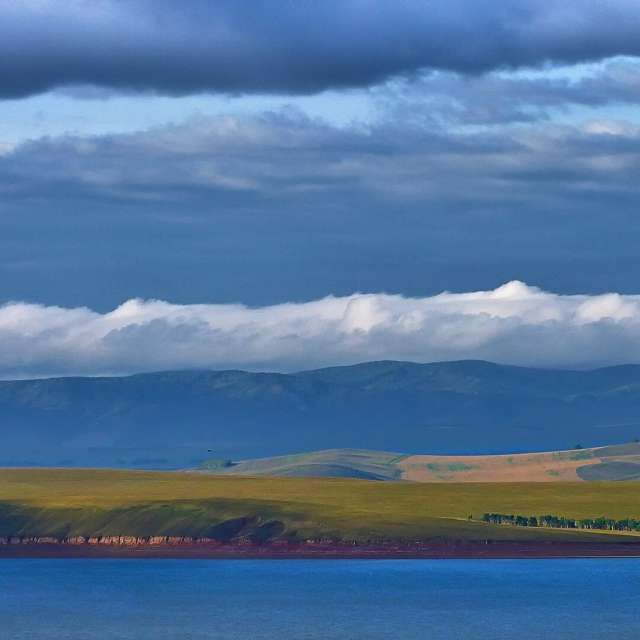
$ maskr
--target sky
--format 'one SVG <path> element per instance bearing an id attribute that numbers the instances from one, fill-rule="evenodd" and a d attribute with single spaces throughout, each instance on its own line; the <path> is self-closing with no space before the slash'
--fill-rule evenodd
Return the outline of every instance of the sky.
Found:
<path id="1" fill-rule="evenodd" d="M 8 0 L 0 4 L 0 377 L 116 373 L 199 366 L 287 370 L 381 358 L 422 360 L 480 357 L 515 364 L 581 367 L 640 360 L 635 344 L 640 338 L 640 257 L 639 192 L 640 146 L 640 4 L 630 0 L 486 0 L 267 2 L 185 0 Z M 483 301 L 482 305 L 441 310 L 442 299 Z M 506 295 L 514 309 L 505 315 L 501 305 Z"/>

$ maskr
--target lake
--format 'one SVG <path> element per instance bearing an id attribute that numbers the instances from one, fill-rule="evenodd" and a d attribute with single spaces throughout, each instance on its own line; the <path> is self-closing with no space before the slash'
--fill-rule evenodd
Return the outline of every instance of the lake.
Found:
<path id="1" fill-rule="evenodd" d="M 613 634 L 617 640 L 640 638 L 640 559 L 533 560 L 110 560 L 106 559 L 0 560 L 0 625 L 2 638 L 9 640 L 193 640 L 216 639 L 270 640 L 275 639 L 310 640 L 444 640 L 490 638 L 529 640 L 542 638 L 586 639 Z"/>

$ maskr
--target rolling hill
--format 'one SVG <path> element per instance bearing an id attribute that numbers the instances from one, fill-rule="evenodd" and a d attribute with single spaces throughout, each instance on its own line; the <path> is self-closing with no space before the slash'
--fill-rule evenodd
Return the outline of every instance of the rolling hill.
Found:
<path id="1" fill-rule="evenodd" d="M 344 449 L 337 449 L 233 462 L 228 460 L 208 460 L 199 465 L 197 470 L 224 475 L 270 476 L 293 477 L 331 477 L 354 478 L 373 480 L 396 480 L 402 478 L 402 469 L 399 462 L 407 456 L 392 453 Z"/>
<path id="2" fill-rule="evenodd" d="M 404 480 L 433 483 L 500 482 L 623 481 L 640 480 L 640 443 L 585 449 L 519 454 L 450 456 L 428 455 L 402 455 L 391 453 L 354 450 L 328 450 L 294 455 L 255 459 L 236 462 L 215 460 L 207 461 L 198 466 L 198 470 L 221 475 L 335 477 L 377 480 Z"/>
<path id="3" fill-rule="evenodd" d="M 243 459 L 325 449 L 346 448 L 385 451 L 478 454 L 570 449 L 579 443 L 586 447 L 631 440 L 640 434 L 640 365 L 627 365 L 587 371 L 544 370 L 497 365 L 479 360 L 425 364 L 398 362 L 376 362 L 288 374 L 233 371 L 190 371 L 155 373 L 105 378 L 66 378 L 0 382 L 0 426 L 3 440 L 0 465 L 112 466 L 146 468 L 190 468 L 206 458 Z"/>
<path id="4" fill-rule="evenodd" d="M 118 536 L 176 536 L 203 537 L 226 543 L 323 539 L 363 543 L 381 541 L 409 543 L 435 541 L 594 542 L 607 543 L 619 540 L 640 544 L 638 532 L 573 530 L 507 526 L 483 522 L 483 514 L 550 514 L 570 518 L 640 518 L 640 496 L 637 483 L 440 483 L 373 482 L 354 479 L 249 477 L 224 477 L 190 473 L 77 469 L 0 469 L 0 538 L 46 537 L 62 541 L 71 537 Z"/>

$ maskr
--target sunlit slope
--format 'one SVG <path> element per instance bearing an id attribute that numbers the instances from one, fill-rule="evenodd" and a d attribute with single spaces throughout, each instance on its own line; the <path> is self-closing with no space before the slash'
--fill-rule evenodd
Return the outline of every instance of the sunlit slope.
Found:
<path id="1" fill-rule="evenodd" d="M 394 453 L 347 449 L 336 449 L 306 453 L 248 460 L 232 463 L 228 461 L 210 460 L 200 466 L 200 470 L 229 475 L 244 475 L 261 476 L 266 475 L 283 476 L 356 478 L 374 480 L 387 480 L 400 479 L 403 471 L 398 464 L 405 456 Z"/>
<path id="2" fill-rule="evenodd" d="M 441 456 L 421 455 L 407 456 L 398 462 L 402 478 L 422 482 L 546 482 L 569 481 L 616 481 L 640 479 L 640 443 L 632 443 L 607 447 L 538 453 L 491 456 Z"/>
<path id="3" fill-rule="evenodd" d="M 478 521 L 485 512 L 537 514 L 551 513 L 575 518 L 600 517 L 620 518 L 640 516 L 640 485 L 633 483 L 562 483 L 426 484 L 403 482 L 376 482 L 349 479 L 225 477 L 188 473 L 45 469 L 0 470 L 0 535 L 51 535 L 61 537 L 73 535 L 179 535 L 213 537 L 229 540 L 254 536 L 258 540 L 325 538 L 336 540 L 560 540 L 611 541 L 623 536 L 625 540 L 640 541 L 638 535 L 532 529 L 486 524 Z"/>
<path id="4" fill-rule="evenodd" d="M 483 456 L 400 455 L 393 453 L 346 449 L 329 450 L 286 456 L 248 460 L 232 463 L 228 461 L 212 460 L 201 465 L 200 470 L 224 475 L 338 477 L 378 480 L 396 480 L 401 479 L 422 482 L 514 482 L 605 481 L 640 480 L 640 443 L 631 443 L 617 446 L 536 453 Z"/>

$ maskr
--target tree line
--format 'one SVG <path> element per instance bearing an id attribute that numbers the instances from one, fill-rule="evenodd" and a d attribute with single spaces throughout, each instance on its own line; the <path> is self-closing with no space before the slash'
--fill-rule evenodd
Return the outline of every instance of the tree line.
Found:
<path id="1" fill-rule="evenodd" d="M 529 516 L 493 513 L 485 513 L 482 517 L 483 521 L 487 523 L 529 527 L 540 527 L 570 529 L 585 529 L 619 531 L 640 531 L 640 520 L 631 518 L 617 520 L 603 517 L 594 518 L 576 519 L 552 515 Z"/>

